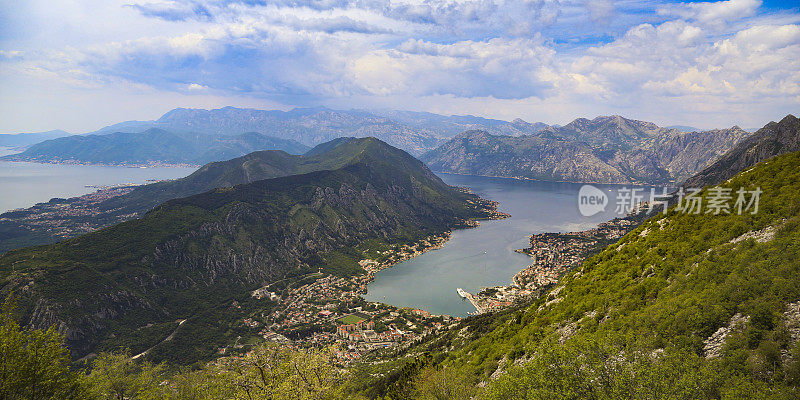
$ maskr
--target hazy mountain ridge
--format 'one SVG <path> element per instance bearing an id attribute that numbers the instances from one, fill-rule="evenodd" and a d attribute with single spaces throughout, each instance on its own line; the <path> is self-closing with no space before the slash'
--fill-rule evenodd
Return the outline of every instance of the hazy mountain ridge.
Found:
<path id="1" fill-rule="evenodd" d="M 348 140 L 328 151 L 329 159 L 317 158 L 322 163 L 339 164 L 339 168 L 264 180 L 211 191 L 165 203 L 139 219 L 55 244 L 16 250 L 0 256 L 0 286 L 3 296 L 14 290 L 28 327 L 59 326 L 76 358 L 85 355 L 116 331 L 136 329 L 150 323 L 164 323 L 213 309 L 218 303 L 243 294 L 267 282 L 313 272 L 320 268 L 328 272 L 347 275 L 360 269 L 355 247 L 369 239 L 392 242 L 434 232 L 443 232 L 463 223 L 465 219 L 485 217 L 486 212 L 470 204 L 478 198 L 447 186 L 418 160 L 373 138 Z"/>
<path id="2" fill-rule="evenodd" d="M 25 147 L 47 140 L 68 136 L 71 134 L 62 130 L 52 130 L 52 131 L 28 133 L 6 134 L 0 134 L 0 146 L 7 147 Z"/>
<path id="3" fill-rule="evenodd" d="M 492 135 L 487 132 L 469 131 L 455 137 L 435 150 L 421 156 L 434 170 L 453 173 L 549 180 L 608 183 L 665 183 L 683 180 L 698 170 L 706 166 L 749 134 L 737 127 L 701 132 L 684 133 L 674 129 L 661 128 L 653 123 L 626 119 L 617 115 L 592 119 L 579 118 L 562 127 L 546 127 L 535 134 L 516 137 Z"/>
<path id="4" fill-rule="evenodd" d="M 531 124 L 521 120 L 510 122 L 467 115 L 441 115 L 432 113 L 390 110 L 334 110 L 322 107 L 312 108 L 296 108 L 288 111 L 248 109 L 231 107 L 210 110 L 181 108 L 172 109 L 155 121 L 127 121 L 103 128 L 93 133 L 104 134 L 118 131 L 129 132 L 139 132 L 149 128 L 160 128 L 177 132 L 197 132 L 211 134 L 230 135 L 246 132 L 257 132 L 286 139 L 291 139 L 309 146 L 313 146 L 340 137 L 376 137 L 392 145 L 418 155 L 434 148 L 458 133 L 471 129 L 486 129 L 493 132 L 512 135 L 529 134 L 548 126 L 542 123 Z"/>
<path id="5" fill-rule="evenodd" d="M 191 133 L 175 133 L 154 127 L 139 133 L 118 132 L 102 135 L 74 135 L 45 141 L 34 145 L 21 153 L 4 157 L 3 159 L 13 161 L 58 162 L 72 162 L 115 165 L 120 164 L 204 164 L 209 162 L 225 160 L 258 150 L 277 149 L 297 154 L 307 151 L 307 147 L 295 141 L 268 136 L 253 132 L 236 135 L 215 135 Z"/>

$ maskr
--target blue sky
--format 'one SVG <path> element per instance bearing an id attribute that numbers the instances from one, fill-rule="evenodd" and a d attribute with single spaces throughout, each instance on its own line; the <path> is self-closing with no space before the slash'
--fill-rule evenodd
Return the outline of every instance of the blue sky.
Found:
<path id="1" fill-rule="evenodd" d="M 475 1 L 431 0 L 376 1 L 372 0 L 123 0 L 31 0 L 0 3 L 0 132 L 36 131 L 60 128 L 75 132 L 90 131 L 110 123 L 133 119 L 153 119 L 174 107 L 214 108 L 227 105 L 283 110 L 298 106 L 327 106 L 333 108 L 389 108 L 557 123 L 565 123 L 577 117 L 617 114 L 667 125 L 682 124 L 706 128 L 731 126 L 756 127 L 789 113 L 800 113 L 800 11 L 794 2 L 747 0 L 712 2 L 657 2 L 634 0 L 479 0 Z"/>

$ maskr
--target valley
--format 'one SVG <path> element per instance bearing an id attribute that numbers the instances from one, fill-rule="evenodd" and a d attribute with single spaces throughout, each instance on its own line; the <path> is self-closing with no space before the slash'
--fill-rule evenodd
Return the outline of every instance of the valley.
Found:
<path id="1" fill-rule="evenodd" d="M 161 0 L 110 1 L 24 0 L 0 4 L 0 400 L 800 400 L 800 118 L 800 5 L 799 1 L 718 0 L 687 1 L 415 0 L 369 1 Z"/>
<path id="2" fill-rule="evenodd" d="M 378 140 L 344 138 L 319 145 L 302 157 L 272 150 L 207 165 L 185 178 L 148 184 L 112 186 L 78 198 L 59 199 L 2 215 L 4 222 L 44 229 L 56 239 L 75 237 L 55 244 L 9 251 L 0 257 L 4 290 L 14 290 L 31 327 L 60 324 L 77 365 L 108 352 L 132 352 L 133 359 L 179 366 L 248 357 L 266 346 L 289 349 L 331 349 L 332 363 L 356 371 L 365 367 L 373 377 L 360 378 L 356 388 L 370 397 L 386 394 L 394 396 L 413 383 L 405 374 L 435 365 L 472 376 L 488 394 L 505 391 L 499 384 L 529 373 L 508 365 L 511 359 L 533 369 L 529 348 L 552 350 L 542 337 L 579 346 L 602 332 L 606 319 L 629 317 L 591 309 L 568 319 L 551 311 L 588 303 L 584 300 L 564 300 L 564 296 L 596 295 L 598 288 L 571 289 L 590 265 L 603 265 L 609 257 L 622 265 L 633 262 L 638 270 L 623 274 L 651 285 L 660 261 L 648 255 L 646 267 L 620 255 L 629 247 L 692 216 L 675 210 L 618 214 L 610 201 L 601 213 L 587 217 L 578 212 L 577 202 L 580 184 L 431 173 L 420 161 Z M 732 166 L 725 156 L 709 165 L 701 174 L 713 186 L 734 168 L 747 170 L 724 183 L 763 187 L 766 220 L 740 215 L 698 215 L 713 226 L 717 219 L 745 218 L 756 222 L 759 231 L 745 231 L 739 222 L 734 230 L 708 228 L 735 246 L 753 241 L 766 246 L 786 235 L 787 219 L 775 219 L 794 212 L 775 200 L 776 188 L 793 188 L 794 138 L 798 131 L 795 117 L 789 116 L 733 147 L 729 154 L 750 154 L 777 140 L 789 144 L 761 151 L 785 155 L 764 163 L 752 158 Z M 754 312 L 745 310 L 714 337 L 700 333 L 675 333 L 679 335 L 701 335 L 703 353 L 725 358 L 725 335 L 734 335 Z M 783 349 L 782 363 L 791 369 L 793 342 L 768 331 L 760 336 Z M 612 200 L 631 190 L 631 185 L 596 184 L 594 188 Z M 683 338 L 661 336 L 657 339 L 685 359 Z M 647 331 L 622 325 L 640 338 L 631 343 L 641 349 L 653 349 Z M 517 329 L 527 338 L 524 346 L 505 344 Z M 642 306 L 604 292 L 604 303 L 624 301 L 628 309 Z M 682 258 L 658 251 L 663 262 L 678 262 Z M 492 352 L 491 359 L 476 358 L 471 351 Z M 792 190 L 779 195 L 793 205 Z M 713 239 L 701 246 L 728 246 Z M 632 186 L 643 193 L 656 187 Z M 517 328 L 517 319 L 533 320 Z"/>

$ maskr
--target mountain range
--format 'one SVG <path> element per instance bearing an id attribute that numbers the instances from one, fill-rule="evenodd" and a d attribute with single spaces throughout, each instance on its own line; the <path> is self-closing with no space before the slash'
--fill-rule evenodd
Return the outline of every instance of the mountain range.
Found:
<path id="1" fill-rule="evenodd" d="M 531 135 L 513 136 L 492 134 L 486 131 L 474 130 L 460 134 L 438 148 L 420 157 L 434 170 L 449 173 L 579 182 L 616 183 L 665 183 L 681 181 L 707 166 L 747 136 L 747 132 L 737 127 L 699 132 L 681 132 L 676 129 L 666 129 L 649 122 L 626 119 L 618 115 L 591 119 L 580 118 L 560 127 L 546 127 Z"/>
<path id="2" fill-rule="evenodd" d="M 22 153 L 6 159 L 14 161 L 65 162 L 115 164 L 183 163 L 198 164 L 232 158 L 257 150 L 280 149 L 297 155 L 313 146 L 341 137 L 376 137 L 392 145 L 418 155 L 434 148 L 456 134 L 471 129 L 485 129 L 499 134 L 518 135 L 534 133 L 549 126 L 543 123 L 529 123 L 519 119 L 510 122 L 471 116 L 448 116 L 422 112 L 386 110 L 376 111 L 354 110 L 345 111 L 322 108 L 299 108 L 288 111 L 246 109 L 226 107 L 212 110 L 177 108 L 152 121 L 128 121 L 111 125 L 87 134 L 73 135 L 60 131 L 12 135 L 0 135 L 0 146 L 21 147 L 33 147 Z"/>
<path id="3" fill-rule="evenodd" d="M 303 156 L 293 155 L 281 150 L 256 151 L 233 159 L 206 164 L 188 176 L 180 179 L 137 186 L 127 193 L 96 202 L 85 202 L 82 197 L 67 199 L 55 198 L 26 209 L 14 210 L 0 214 L 0 252 L 35 245 L 46 244 L 94 231 L 121 222 L 139 217 L 163 202 L 174 199 L 198 194 L 221 187 L 229 187 L 277 177 L 341 168 L 351 158 L 345 153 L 350 147 L 340 145 L 349 142 L 354 138 L 339 138 L 317 146 Z M 64 209 L 77 209 L 75 213 L 57 212 Z"/>
<path id="4" fill-rule="evenodd" d="M 29 133 L 7 134 L 0 134 L 0 147 L 25 147 L 47 140 L 68 136 L 71 134 L 62 130 L 52 130 L 52 131 Z"/>
<path id="5" fill-rule="evenodd" d="M 541 296 L 518 303 L 505 310 L 451 321 L 406 345 L 373 353 L 347 376 L 349 388 L 373 398 L 416 398 L 425 382 L 466 398 L 495 399 L 540 398 L 796 398 L 800 381 L 800 232 L 800 122 L 790 115 L 734 145 L 686 183 L 706 186 L 701 195 L 705 205 L 717 189 L 761 188 L 759 212 L 691 213 L 675 208 L 651 216 L 633 230 L 569 272 Z M 112 200 L 107 209 L 136 212 L 139 218 L 58 243 L 10 251 L 0 256 L 0 294 L 15 293 L 26 328 L 59 328 L 75 358 L 111 348 L 157 349 L 146 357 L 186 365 L 218 355 L 222 344 L 240 343 L 237 329 L 258 312 L 274 311 L 269 295 L 255 308 L 252 290 L 285 281 L 285 287 L 326 275 L 345 278 L 360 274 L 365 253 L 381 254 L 389 244 L 406 243 L 489 216 L 492 204 L 445 184 L 417 159 L 375 138 L 342 138 L 321 144 L 301 156 L 278 151 L 257 152 L 233 160 L 208 164 L 184 180 L 148 185 Z M 534 137 L 518 138 L 471 131 L 479 140 L 472 151 L 490 148 L 498 157 L 524 138 L 525 150 L 563 144 L 603 160 L 647 158 L 654 147 L 665 151 L 662 170 L 687 171 L 702 161 L 684 153 L 704 151 L 712 155 L 722 150 L 702 149 L 742 135 L 737 130 L 678 133 L 651 125 L 605 120 L 581 121 L 567 128 L 544 128 Z M 182 196 L 149 208 L 144 199 Z"/>
<path id="6" fill-rule="evenodd" d="M 56 162 L 71 162 L 101 164 L 192 164 L 196 165 L 233 158 L 258 150 L 273 149 L 281 150 L 294 154 L 304 153 L 308 147 L 292 140 L 278 138 L 252 132 L 235 135 L 177 133 L 156 128 L 151 128 L 139 133 L 128 133 L 118 132 L 102 135 L 72 135 L 49 140 L 32 145 L 21 153 L 6 156 L 1 159 L 13 161 Z"/>
<path id="7" fill-rule="evenodd" d="M 325 108 L 297 108 L 289 111 L 246 109 L 231 107 L 210 110 L 179 108 L 173 109 L 154 121 L 130 121 L 109 126 L 94 132 L 100 134 L 116 132 L 139 132 L 149 128 L 159 128 L 172 131 L 230 135 L 246 132 L 256 132 L 285 139 L 291 139 L 309 146 L 313 146 L 340 137 L 375 137 L 415 155 L 431 150 L 454 135 L 469 129 L 486 129 L 493 132 L 508 134 L 529 134 L 548 125 L 540 123 L 530 124 L 521 120 L 510 122 L 471 116 L 448 116 L 431 113 L 387 110 L 378 111 L 356 110 L 333 110 Z"/>
<path id="8" fill-rule="evenodd" d="M 228 306 L 232 299 L 247 300 L 250 291 L 271 282 L 321 271 L 344 277 L 363 270 L 357 262 L 364 251 L 392 243 L 401 243 L 461 226 L 469 219 L 488 217 L 488 202 L 446 185 L 423 164 L 406 153 L 373 138 L 358 139 L 340 139 L 312 151 L 308 159 L 279 152 L 263 152 L 234 162 L 212 163 L 178 186 L 201 179 L 209 185 L 231 185 L 163 203 L 137 219 L 54 244 L 15 250 L 0 256 L 0 293 L 15 293 L 26 325 L 32 328 L 58 326 L 66 335 L 68 345 L 76 358 L 87 355 L 103 342 L 139 336 L 179 319 L 205 324 L 218 319 L 207 314 Z M 192 341 L 190 358 L 212 355 L 226 331 L 224 324 L 213 324 L 199 334 L 180 339 Z M 296 174 L 235 185 L 254 178 L 251 173 L 268 175 Z M 174 343 L 179 349 L 186 344 Z"/>

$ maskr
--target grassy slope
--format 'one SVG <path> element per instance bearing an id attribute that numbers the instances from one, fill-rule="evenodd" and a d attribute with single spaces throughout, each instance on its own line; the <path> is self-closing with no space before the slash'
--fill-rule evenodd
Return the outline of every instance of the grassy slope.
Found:
<path id="1" fill-rule="evenodd" d="M 800 153 L 793 153 L 772 159 L 736 176 L 722 186 L 733 188 L 762 188 L 760 211 L 755 215 L 694 215 L 671 211 L 648 221 L 565 277 L 555 291 L 525 309 L 468 319 L 455 329 L 412 350 L 416 362 L 391 372 L 383 383 L 406 379 L 414 369 L 425 363 L 462 367 L 477 380 L 487 380 L 504 357 L 511 360 L 532 357 L 531 368 L 517 369 L 490 387 L 486 395 L 492 398 L 549 398 L 545 387 L 557 381 L 553 365 L 568 365 L 578 359 L 576 372 L 606 363 L 590 360 L 590 354 L 606 353 L 607 357 L 663 349 L 675 364 L 661 372 L 671 373 L 675 383 L 682 379 L 709 392 L 692 392 L 685 397 L 717 397 L 750 390 L 782 397 L 797 395 L 797 382 L 790 377 L 797 365 L 780 361 L 768 368 L 764 366 L 771 353 L 794 351 L 781 316 L 787 304 L 800 299 Z M 750 317 L 751 321 L 743 332 L 732 337 L 722 358 L 709 361 L 702 357 L 703 341 L 729 322 L 737 312 Z M 778 227 L 773 240 L 763 243 L 746 240 L 733 244 L 731 240 L 747 232 L 762 229 L 769 226 Z M 564 327 L 575 327 L 577 331 L 564 347 L 558 343 Z M 575 392 L 555 390 L 550 398 L 581 398 Z M 693 381 L 692 371 L 705 371 L 704 385 Z M 643 369 L 649 373 L 659 369 L 651 366 Z M 673 382 L 662 376 L 655 381 Z M 598 353 L 588 349 L 606 349 Z"/>

